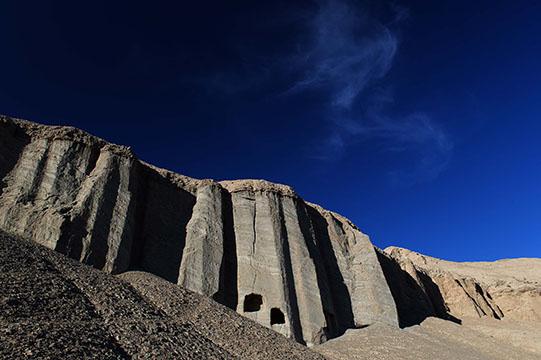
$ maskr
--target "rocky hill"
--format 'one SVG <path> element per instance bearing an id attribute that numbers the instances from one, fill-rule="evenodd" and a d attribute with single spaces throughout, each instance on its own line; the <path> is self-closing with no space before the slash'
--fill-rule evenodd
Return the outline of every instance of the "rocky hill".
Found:
<path id="1" fill-rule="evenodd" d="M 74 261 L 41 246 L 0 232 L 0 359 L 7 359 L 182 359 L 323 359 L 307 348 L 272 331 L 201 295 L 196 294 L 147 273 L 129 272 L 115 277 Z"/>
<path id="2" fill-rule="evenodd" d="M 0 229 L 50 248 L 88 265 L 112 274 L 139 271 L 133 275 L 122 275 L 127 280 L 141 278 L 140 284 L 147 284 L 146 277 L 152 274 L 184 288 L 209 297 L 250 319 L 308 346 L 319 344 L 343 334 L 347 329 L 360 328 L 375 324 L 396 329 L 421 323 L 428 317 L 435 316 L 458 323 L 467 318 L 539 317 L 540 285 L 534 273 L 524 272 L 524 279 L 511 274 L 527 267 L 540 268 L 536 259 L 523 266 L 522 260 L 497 263 L 502 265 L 468 264 L 456 265 L 396 248 L 381 250 L 374 247 L 367 236 L 346 218 L 303 200 L 290 187 L 261 180 L 216 181 L 195 179 L 155 167 L 137 159 L 131 148 L 112 144 L 74 128 L 41 125 L 0 115 Z M 147 291 L 147 297 L 159 302 L 158 292 Z"/>

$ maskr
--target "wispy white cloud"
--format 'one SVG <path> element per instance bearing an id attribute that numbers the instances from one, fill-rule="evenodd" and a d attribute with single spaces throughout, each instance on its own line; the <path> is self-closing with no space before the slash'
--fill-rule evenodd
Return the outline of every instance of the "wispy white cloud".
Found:
<path id="1" fill-rule="evenodd" d="M 308 25 L 311 30 L 312 44 L 301 57 L 295 58 L 294 64 L 303 68 L 303 77 L 292 85 L 287 94 L 316 90 L 326 91 L 328 95 L 328 108 L 330 129 L 327 137 L 319 142 L 314 158 L 325 160 L 335 160 L 347 152 L 349 148 L 357 143 L 370 141 L 382 143 L 385 151 L 407 153 L 413 157 L 408 171 L 402 166 L 400 171 L 389 171 L 394 183 L 401 184 L 409 184 L 433 179 L 446 168 L 452 153 L 453 145 L 448 135 L 441 126 L 426 114 L 419 112 L 402 116 L 387 116 L 394 101 L 393 95 L 378 88 L 378 81 L 387 75 L 396 57 L 399 43 L 396 33 L 393 29 L 406 15 L 403 9 L 395 8 L 395 16 L 387 25 L 375 20 L 370 14 L 344 0 L 326 0 L 320 2 L 319 10 Z"/>
<path id="2" fill-rule="evenodd" d="M 312 33 L 312 46 L 297 61 L 297 65 L 304 69 L 304 76 L 290 88 L 289 92 L 297 92 L 318 87 L 331 88 L 331 105 L 341 108 L 349 109 L 359 94 L 370 84 L 375 80 L 384 76 L 389 70 L 396 53 L 398 41 L 396 37 L 390 29 L 370 19 L 366 14 L 360 13 L 353 7 L 342 1 L 325 1 L 320 3 L 319 11 L 310 22 L 309 27 Z"/>
<path id="3" fill-rule="evenodd" d="M 302 36 L 293 36 L 291 42 L 298 46 L 285 46 L 289 50 L 276 54 L 259 55 L 242 48 L 238 52 L 244 60 L 235 69 L 213 73 L 202 81 L 205 87 L 232 96 L 245 92 L 263 89 L 263 94 L 284 99 L 303 93 L 316 92 L 323 101 L 321 110 L 325 115 L 325 122 L 315 125 L 327 129 L 326 135 L 314 141 L 317 145 L 309 150 L 310 156 L 321 161 L 334 161 L 346 155 L 352 148 L 360 143 L 374 144 L 375 151 L 383 151 L 411 160 L 399 166 L 400 170 L 388 170 L 392 181 L 397 184 L 409 184 L 434 179 L 447 167 L 453 151 L 453 143 L 445 129 L 434 119 L 421 111 L 397 115 L 392 112 L 395 100 L 393 94 L 385 88 L 382 82 L 391 69 L 398 55 L 399 43 L 399 27 L 408 14 L 407 9 L 390 5 L 390 14 L 385 22 L 379 21 L 366 5 L 367 1 L 341 0 L 318 0 L 315 12 L 290 13 L 288 22 L 305 25 Z M 273 89 L 269 91 L 269 83 Z"/>

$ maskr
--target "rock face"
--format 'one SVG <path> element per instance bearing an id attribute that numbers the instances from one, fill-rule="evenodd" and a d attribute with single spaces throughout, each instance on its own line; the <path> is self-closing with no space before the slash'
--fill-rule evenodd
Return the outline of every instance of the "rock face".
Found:
<path id="1" fill-rule="evenodd" d="M 541 321 L 541 259 L 521 259 L 501 260 L 494 262 L 451 262 L 430 257 L 405 249 L 389 246 L 384 253 L 378 252 L 388 278 L 396 279 L 391 283 L 391 288 L 397 301 L 397 307 L 401 320 L 413 324 L 432 314 L 449 319 L 480 318 L 484 317 L 498 319 L 507 318 L 517 320 Z"/>
<path id="2" fill-rule="evenodd" d="M 381 322 L 394 326 L 399 323 L 396 307 L 375 249 L 366 235 L 344 217 L 302 200 L 290 187 L 259 180 L 224 181 L 198 180 L 157 168 L 138 160 L 129 148 L 108 143 L 75 128 L 46 126 L 2 116 L 0 122 L 0 229 L 25 237 L 94 267 L 113 274 L 133 270 L 143 270 L 201 294 L 209 296 L 249 318 L 307 345 L 317 344 L 343 333 L 346 329 Z"/>
<path id="3" fill-rule="evenodd" d="M 465 262 L 459 263 L 441 260 L 398 247 L 388 247 L 385 251 L 377 250 L 378 257 L 396 303 L 401 329 L 379 323 L 360 329 L 350 329 L 343 335 L 313 348 L 330 360 L 355 359 L 414 359 L 418 360 L 445 359 L 502 359 L 541 359 L 541 259 L 523 259 L 501 260 L 494 262 Z"/>
<path id="4" fill-rule="evenodd" d="M 342 335 L 347 329 L 360 328 L 376 323 L 396 328 L 419 324 L 428 317 L 434 316 L 460 323 L 463 318 L 488 318 L 541 319 L 541 259 L 506 260 L 493 263 L 452 263 L 424 256 L 404 249 L 390 248 L 382 251 L 374 247 L 367 236 L 346 218 L 303 200 L 290 187 L 261 180 L 212 181 L 194 179 L 152 166 L 137 159 L 130 148 L 112 144 L 74 128 L 47 126 L 0 116 L 0 230 L 29 239 L 84 263 L 113 274 L 134 270 L 150 273 L 189 290 L 208 296 L 239 313 L 299 342 L 311 346 Z"/>

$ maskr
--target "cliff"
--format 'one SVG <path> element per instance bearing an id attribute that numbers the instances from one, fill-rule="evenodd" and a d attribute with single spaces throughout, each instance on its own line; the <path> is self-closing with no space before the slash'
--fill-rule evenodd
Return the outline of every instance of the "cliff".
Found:
<path id="1" fill-rule="evenodd" d="M 195 179 L 152 166 L 138 159 L 129 147 L 115 145 L 71 127 L 46 126 L 0 115 L 0 230 L 31 240 L 112 275 L 134 270 L 155 275 L 189 290 L 209 297 L 259 323 L 301 343 L 311 346 L 342 335 L 346 330 L 376 324 L 393 328 L 416 325 L 431 315 L 459 323 L 465 318 L 493 318 L 540 319 L 541 287 L 539 260 L 533 259 L 525 266 L 523 260 L 510 260 L 493 263 L 450 263 L 398 248 L 376 249 L 368 237 L 346 218 L 302 199 L 291 187 L 262 180 L 213 181 Z"/>
<path id="2" fill-rule="evenodd" d="M 374 249 L 368 237 L 344 217 L 302 200 L 290 187 L 259 180 L 224 181 L 198 180 L 157 168 L 138 160 L 130 148 L 111 144 L 72 127 L 45 126 L 3 116 L 0 122 L 0 229 L 32 240 L 94 267 L 114 274 L 132 270 L 143 270 L 219 301 L 242 314 L 302 343 L 313 345 L 339 335 L 349 328 L 380 322 L 398 325 L 395 304 Z"/>
<path id="3" fill-rule="evenodd" d="M 424 292 L 428 298 L 434 298 L 433 293 L 438 292 L 439 301 L 429 300 L 436 312 L 444 317 L 451 316 L 457 319 L 486 317 L 498 319 L 506 318 L 516 320 L 541 321 L 541 259 L 532 258 L 512 259 L 499 260 L 494 262 L 454 262 L 442 260 L 397 247 L 388 247 L 384 252 L 409 275 Z M 407 305 L 405 299 L 401 305 L 411 308 L 420 308 L 420 301 L 413 302 Z"/>

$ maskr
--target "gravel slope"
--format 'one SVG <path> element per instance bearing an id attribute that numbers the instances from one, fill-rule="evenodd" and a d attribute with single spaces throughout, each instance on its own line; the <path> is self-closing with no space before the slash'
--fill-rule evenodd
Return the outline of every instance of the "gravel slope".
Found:
<path id="1" fill-rule="evenodd" d="M 76 262 L 45 248 L 0 232 L 0 359 L 82 359 L 86 358 L 117 359 L 173 358 L 178 359 L 229 359 L 233 358 L 256 359 L 317 359 L 322 357 L 298 344 L 237 314 L 205 297 L 196 295 L 158 278 L 141 273 L 127 274 L 123 277 L 129 279 L 133 284 Z"/>

